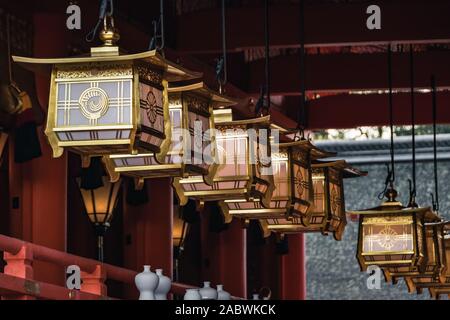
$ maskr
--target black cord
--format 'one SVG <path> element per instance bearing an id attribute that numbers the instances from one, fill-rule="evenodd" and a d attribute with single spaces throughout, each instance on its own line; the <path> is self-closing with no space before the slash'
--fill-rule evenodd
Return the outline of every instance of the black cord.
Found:
<path id="1" fill-rule="evenodd" d="M 300 80 L 301 102 L 300 107 L 298 111 L 298 115 L 297 124 L 298 128 L 304 129 L 306 122 L 306 106 L 307 102 L 306 93 L 306 66 L 305 35 L 305 23 L 304 4 L 304 0 L 300 0 L 300 50 Z"/>
<path id="2" fill-rule="evenodd" d="M 411 113 L 412 133 L 411 131 L 412 139 L 412 184 L 411 197 L 416 197 L 416 156 L 415 133 L 415 104 L 414 81 L 414 57 L 413 46 L 411 43 L 410 48 L 410 82 L 411 104 Z"/>
<path id="3" fill-rule="evenodd" d="M 266 110 L 268 113 L 270 106 L 270 76 L 269 55 L 269 40 L 270 42 L 269 35 L 269 0 L 265 0 L 264 5 L 265 18 L 264 19 L 265 44 L 265 82 L 266 80 L 265 86 L 265 90 L 267 102 Z"/>
<path id="4" fill-rule="evenodd" d="M 222 0 L 222 47 L 223 51 L 222 55 L 223 63 L 223 77 L 221 81 L 222 86 L 226 85 L 227 81 L 227 52 L 226 31 L 226 9 L 225 0 Z"/>
<path id="5" fill-rule="evenodd" d="M 160 0 L 160 16 L 158 21 L 154 20 L 152 21 L 154 32 L 154 34 L 150 41 L 149 46 L 149 50 L 156 50 L 160 52 L 163 56 L 164 57 L 165 37 L 164 28 L 164 0 Z M 158 37 L 161 41 L 160 45 L 158 45 Z"/>
<path id="6" fill-rule="evenodd" d="M 114 13 L 114 1 L 112 0 L 101 0 L 99 12 L 99 19 L 96 24 L 94 28 L 86 35 L 86 41 L 91 43 L 94 39 L 97 33 L 98 29 L 106 16 L 112 17 Z M 109 11 L 107 11 L 108 7 L 109 4 Z"/>
<path id="7" fill-rule="evenodd" d="M 437 113 L 437 109 L 436 86 L 434 74 L 431 78 L 432 98 L 432 110 L 433 132 L 433 141 L 434 163 L 434 176 L 435 190 L 435 194 L 433 198 L 433 210 L 437 212 L 439 211 L 439 195 L 438 184 L 437 151 L 437 137 L 436 133 Z"/>
<path id="8" fill-rule="evenodd" d="M 391 144 L 390 148 L 391 160 L 391 176 L 390 183 L 393 184 L 395 180 L 395 156 L 394 139 L 394 135 L 393 112 L 393 107 L 392 72 L 392 51 L 390 43 L 388 46 L 388 74 L 389 96 L 389 116 L 391 135 Z"/>

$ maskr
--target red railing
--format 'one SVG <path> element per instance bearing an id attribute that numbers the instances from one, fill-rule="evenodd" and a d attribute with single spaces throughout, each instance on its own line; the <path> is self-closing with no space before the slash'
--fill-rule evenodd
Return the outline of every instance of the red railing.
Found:
<path id="1" fill-rule="evenodd" d="M 105 283 L 106 279 L 110 279 L 127 284 L 134 284 L 134 279 L 137 272 L 75 255 L 20 240 L 6 236 L 0 234 L 0 251 L 4 251 L 4 259 L 6 263 L 3 275 L 0 272 L 0 296 L 4 299 L 113 299 L 107 296 L 107 289 Z M 80 291 L 76 290 L 70 290 L 66 288 L 52 284 L 40 282 L 33 279 L 33 261 L 41 261 L 64 267 L 71 265 L 76 265 L 80 267 L 83 283 Z M 196 287 L 178 283 L 172 283 L 171 293 L 179 295 L 183 295 L 186 289 Z"/>

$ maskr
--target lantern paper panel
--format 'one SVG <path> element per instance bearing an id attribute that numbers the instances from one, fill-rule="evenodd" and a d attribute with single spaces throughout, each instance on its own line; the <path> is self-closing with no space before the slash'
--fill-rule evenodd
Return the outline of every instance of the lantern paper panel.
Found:
<path id="1" fill-rule="evenodd" d="M 250 200 L 257 199 L 265 199 L 262 201 L 268 201 L 271 196 L 273 185 L 273 177 L 270 175 L 265 175 L 261 168 L 263 161 L 256 156 L 255 161 L 251 162 L 251 157 L 255 157 L 255 153 L 262 154 L 261 150 L 266 151 L 270 160 L 270 146 L 262 146 L 259 134 L 269 134 L 270 124 L 270 117 L 263 117 L 249 120 L 229 121 L 232 119 L 221 116 L 220 119 L 225 122 L 216 123 L 215 127 L 217 147 L 216 160 L 219 165 L 211 186 L 204 182 L 201 176 L 192 176 L 188 178 L 175 178 L 173 184 L 182 205 L 186 204 L 188 197 L 202 202 L 207 201 L 215 201 L 224 199 L 235 198 Z M 232 221 L 227 216 L 227 222 Z"/>
<path id="2" fill-rule="evenodd" d="M 444 232 L 444 224 L 439 222 L 437 223 L 425 223 L 425 239 L 426 262 L 420 266 L 404 266 L 384 268 L 383 270 L 386 280 L 396 283 L 399 277 L 404 277 L 410 292 L 415 291 L 415 284 L 433 281 L 442 282 L 445 280 L 446 263 L 445 252 L 445 248 L 443 236 Z M 436 221 L 440 219 L 437 215 L 432 216 L 428 217 Z"/>
<path id="3" fill-rule="evenodd" d="M 294 217 L 301 218 L 302 221 L 307 221 L 313 200 L 313 190 L 311 176 L 311 163 L 312 150 L 314 150 L 314 157 L 326 157 L 332 155 L 316 148 L 307 140 L 301 140 L 293 142 L 279 144 L 279 153 L 272 153 L 272 164 L 271 168 L 274 179 L 274 189 L 270 203 L 267 206 L 258 199 L 251 201 L 247 201 L 244 199 L 232 199 L 221 201 L 220 205 L 225 214 L 244 219 L 262 219 Z"/>
<path id="4" fill-rule="evenodd" d="M 426 262 L 427 251 L 426 251 L 424 226 L 426 221 L 432 221 L 435 216 L 433 212 L 428 208 L 406 208 L 393 199 L 384 202 L 380 207 L 363 211 L 354 211 L 350 213 L 360 215 L 358 247 L 357 250 L 357 257 L 362 271 L 366 270 L 368 266 L 375 265 L 386 268 L 395 267 L 411 267 L 416 266 L 422 271 Z"/>
<path id="5" fill-rule="evenodd" d="M 172 137 L 168 152 L 162 162 L 152 153 L 120 155 L 110 155 L 103 158 L 113 181 L 119 179 L 120 173 L 140 180 L 147 178 L 168 177 L 189 177 L 189 175 L 202 175 L 207 183 L 212 183 L 212 179 L 217 168 L 217 164 L 213 162 L 214 153 L 216 149 L 214 132 L 210 129 L 214 126 L 213 108 L 219 104 L 225 106 L 234 104 L 231 100 L 208 89 L 202 82 L 199 83 L 169 88 L 169 109 Z"/>
<path id="6" fill-rule="evenodd" d="M 366 173 L 350 167 L 344 160 L 323 162 L 315 161 L 312 165 L 312 177 L 314 196 L 314 201 L 309 219 L 306 224 L 303 220 L 296 218 L 293 219 L 279 218 L 268 219 L 260 221 L 262 227 L 268 232 L 272 232 L 280 234 L 314 232 L 320 232 L 325 235 L 332 232 L 336 240 L 341 240 L 347 222 L 346 217 L 344 193 L 343 179 L 364 176 Z"/>
<path id="7" fill-rule="evenodd" d="M 188 80 L 200 75 L 178 67 L 164 59 L 155 50 L 129 55 L 120 55 L 117 46 L 105 46 L 91 49 L 91 56 L 53 59 L 39 59 L 13 56 L 14 61 L 35 72 L 42 73 L 51 73 L 51 81 L 46 133 L 55 158 L 61 156 L 65 148 L 80 154 L 85 158 L 112 153 L 155 152 L 158 156 L 163 158 L 167 152 L 170 141 L 170 129 L 167 90 L 168 81 Z"/>

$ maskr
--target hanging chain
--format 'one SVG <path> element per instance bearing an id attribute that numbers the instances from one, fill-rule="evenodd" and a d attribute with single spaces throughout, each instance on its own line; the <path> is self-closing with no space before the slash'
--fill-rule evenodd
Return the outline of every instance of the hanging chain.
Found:
<path id="1" fill-rule="evenodd" d="M 297 125 L 298 129 L 301 129 L 301 133 L 302 139 L 304 136 L 303 130 L 306 125 L 306 108 L 307 104 L 306 89 L 306 60 L 305 37 L 305 27 L 304 0 L 300 0 L 300 52 L 300 80 L 301 102 L 300 107 L 298 110 L 297 121 Z"/>
<path id="2" fill-rule="evenodd" d="M 390 181 L 392 186 L 395 181 L 395 155 L 394 138 L 394 134 L 393 111 L 393 106 L 392 73 L 392 51 L 390 43 L 388 46 L 388 74 L 389 96 L 389 111 L 390 133 L 390 137 L 391 143 L 390 147 L 391 163 L 390 176 L 391 174 Z"/>
<path id="3" fill-rule="evenodd" d="M 413 46 L 411 43 L 410 48 L 410 83 L 411 105 L 411 115 L 412 133 L 411 131 L 412 139 L 412 188 L 410 188 L 410 204 L 414 204 L 415 199 L 416 195 L 416 156 L 415 133 L 415 103 L 414 80 L 414 57 Z"/>
<path id="4" fill-rule="evenodd" d="M 225 0 L 221 0 L 222 9 L 221 16 L 222 38 L 222 56 L 217 62 L 216 70 L 216 74 L 217 80 L 219 84 L 219 92 L 222 93 L 227 82 L 227 53 L 226 30 L 226 7 Z"/>
<path id="5" fill-rule="evenodd" d="M 164 25 L 164 0 L 160 0 L 160 14 L 159 19 L 158 21 L 154 20 L 152 21 L 154 34 L 150 41 L 149 46 L 149 50 L 155 50 L 159 51 L 162 55 L 164 57 L 165 38 Z M 160 39 L 160 44 L 158 44 L 158 39 Z"/>
<path id="6" fill-rule="evenodd" d="M 270 41 L 269 34 L 269 0 L 265 0 L 265 16 L 264 20 L 265 42 L 265 85 L 266 97 L 267 105 L 265 106 L 267 114 L 269 113 L 270 106 L 271 102 L 270 95 L 271 97 L 270 88 L 270 64 L 269 66 L 270 60 L 270 50 L 269 45 Z"/>
<path id="7" fill-rule="evenodd" d="M 13 83 L 13 70 L 11 58 L 12 53 L 11 44 L 11 17 L 9 13 L 6 16 L 6 27 L 7 45 L 8 65 L 8 70 L 9 82 L 12 83 Z"/>
<path id="8" fill-rule="evenodd" d="M 435 190 L 434 197 L 431 193 L 432 198 L 433 210 L 438 213 L 439 209 L 439 191 L 438 184 L 437 151 L 437 123 L 437 107 L 436 86 L 434 74 L 431 78 L 432 100 L 432 110 L 433 132 L 433 142 L 434 164 L 434 178 Z"/>

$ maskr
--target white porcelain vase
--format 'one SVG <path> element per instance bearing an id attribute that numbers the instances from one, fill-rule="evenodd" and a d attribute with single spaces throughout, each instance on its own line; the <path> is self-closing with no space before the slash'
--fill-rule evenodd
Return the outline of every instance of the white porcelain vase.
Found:
<path id="1" fill-rule="evenodd" d="M 199 291 L 202 298 L 202 300 L 216 300 L 218 295 L 217 290 L 216 290 L 210 286 L 210 282 L 205 280 L 203 288 L 202 287 Z"/>
<path id="2" fill-rule="evenodd" d="M 259 295 L 258 293 L 254 294 L 253 295 L 253 300 L 260 300 Z"/>
<path id="3" fill-rule="evenodd" d="M 184 296 L 184 300 L 201 300 L 202 298 L 199 292 L 199 289 L 187 289 L 185 294 Z"/>
<path id="4" fill-rule="evenodd" d="M 218 295 L 217 300 L 229 300 L 231 299 L 231 295 L 227 291 L 223 290 L 223 286 L 224 285 L 221 284 L 217 285 L 217 293 Z"/>
<path id="5" fill-rule="evenodd" d="M 156 269 L 156 274 L 159 278 L 159 282 L 157 287 L 155 291 L 155 296 L 156 300 L 167 300 L 167 295 L 169 292 L 171 288 L 171 279 L 168 277 L 163 275 L 163 269 Z"/>
<path id="6" fill-rule="evenodd" d="M 140 293 L 139 300 L 155 300 L 155 290 L 158 286 L 159 281 L 159 277 L 155 273 L 151 271 L 151 267 L 145 264 L 143 272 L 137 274 L 135 278 L 135 282 L 136 286 Z"/>

